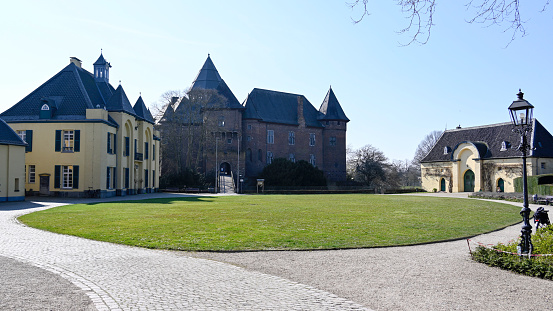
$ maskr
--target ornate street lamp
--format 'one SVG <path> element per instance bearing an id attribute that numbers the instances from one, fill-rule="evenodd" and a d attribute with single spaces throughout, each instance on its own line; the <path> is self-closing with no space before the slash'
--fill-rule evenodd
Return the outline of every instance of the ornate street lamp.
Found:
<path id="1" fill-rule="evenodd" d="M 518 247 L 518 253 L 530 256 L 533 250 L 533 246 L 531 240 L 531 236 L 532 228 L 529 222 L 530 211 L 528 201 L 527 176 L 526 158 L 527 152 L 530 148 L 527 140 L 527 136 L 532 130 L 532 116 L 534 106 L 530 104 L 527 100 L 523 99 L 524 92 L 523 94 L 519 88 L 518 98 L 508 107 L 514 128 L 513 131 L 517 133 L 521 136 L 521 142 L 518 148 L 522 153 L 523 177 L 523 207 L 520 213 L 523 219 L 523 223 L 521 233 L 521 241 Z"/>

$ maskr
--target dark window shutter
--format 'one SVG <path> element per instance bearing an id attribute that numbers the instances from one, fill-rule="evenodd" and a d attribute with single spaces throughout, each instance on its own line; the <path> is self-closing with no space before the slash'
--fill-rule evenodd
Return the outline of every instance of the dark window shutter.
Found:
<path id="1" fill-rule="evenodd" d="M 73 189 L 78 189 L 79 187 L 79 166 L 73 166 Z"/>
<path id="2" fill-rule="evenodd" d="M 110 187 L 110 167 L 107 167 L 106 178 L 106 189 L 109 189 Z"/>
<path id="3" fill-rule="evenodd" d="M 125 188 L 127 188 L 128 190 L 129 186 L 129 177 L 130 179 L 129 173 L 129 171 L 130 173 L 129 168 L 125 168 Z"/>
<path id="4" fill-rule="evenodd" d="M 54 188 L 60 188 L 61 178 L 61 167 L 60 165 L 56 165 L 55 168 L 54 184 Z"/>
<path id="5" fill-rule="evenodd" d="M 148 159 L 149 157 L 149 146 L 148 142 L 145 142 L 144 158 L 144 159 Z"/>
<path id="6" fill-rule="evenodd" d="M 61 130 L 56 130 L 55 135 L 55 152 L 61 152 Z"/>
<path id="7" fill-rule="evenodd" d="M 129 137 L 125 137 L 125 154 L 123 155 L 128 156 L 130 155 L 130 139 Z"/>
<path id="8" fill-rule="evenodd" d="M 80 152 L 80 130 L 75 130 L 74 133 L 74 151 L 76 152 Z"/>
<path id="9" fill-rule="evenodd" d="M 113 171 L 113 187 L 111 188 L 116 189 L 116 169 L 114 166 Z"/>
<path id="10" fill-rule="evenodd" d="M 113 154 L 116 154 L 116 151 L 117 147 L 116 149 L 117 143 L 116 134 L 113 134 Z"/>
<path id="11" fill-rule="evenodd" d="M 155 160 L 155 144 L 153 144 L 152 147 L 152 160 Z"/>
<path id="12" fill-rule="evenodd" d="M 27 144 L 25 152 L 32 152 L 32 145 L 33 131 L 31 130 L 26 130 L 26 141 L 28 145 Z"/>
<path id="13" fill-rule="evenodd" d="M 111 152 L 111 142 L 110 137 L 111 139 L 111 135 L 108 131 L 107 136 L 107 153 L 110 154 Z"/>

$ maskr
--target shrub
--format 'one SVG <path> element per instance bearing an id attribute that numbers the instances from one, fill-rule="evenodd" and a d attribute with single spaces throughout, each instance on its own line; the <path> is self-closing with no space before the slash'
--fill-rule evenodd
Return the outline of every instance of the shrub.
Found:
<path id="1" fill-rule="evenodd" d="M 206 180 L 204 176 L 188 168 L 185 168 L 178 173 L 170 174 L 163 174 L 160 178 L 160 188 L 183 188 L 184 186 L 196 188 L 205 189 L 206 185 Z"/>
<path id="2" fill-rule="evenodd" d="M 290 187 L 307 186 L 326 186 L 326 179 L 324 176 L 324 172 L 313 166 L 309 163 L 307 161 L 301 160 L 295 163 L 283 158 L 277 158 L 270 164 L 265 167 L 258 178 L 265 179 L 266 186 L 286 186 Z"/>
<path id="3" fill-rule="evenodd" d="M 512 271 L 518 273 L 530 276 L 553 280 L 553 256 L 547 256 L 526 258 L 511 254 L 499 252 L 498 250 L 515 253 L 519 240 L 505 245 L 499 244 L 490 249 L 483 247 L 478 247 L 472 254 L 473 259 L 478 262 L 484 263 L 490 266 Z M 553 254 L 553 226 L 547 227 L 538 229 L 536 233 L 532 236 L 532 240 L 535 254 Z"/>

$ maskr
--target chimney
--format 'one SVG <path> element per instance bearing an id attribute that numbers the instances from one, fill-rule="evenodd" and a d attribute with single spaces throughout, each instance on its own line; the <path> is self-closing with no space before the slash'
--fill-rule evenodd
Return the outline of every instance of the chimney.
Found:
<path id="1" fill-rule="evenodd" d="M 304 127 L 305 127 L 305 119 L 303 113 L 303 96 L 297 96 L 298 106 L 297 110 L 298 122 L 299 126 Z"/>
<path id="2" fill-rule="evenodd" d="M 75 64 L 78 68 L 82 68 L 82 61 L 76 57 L 70 57 L 70 63 L 71 63 Z"/>

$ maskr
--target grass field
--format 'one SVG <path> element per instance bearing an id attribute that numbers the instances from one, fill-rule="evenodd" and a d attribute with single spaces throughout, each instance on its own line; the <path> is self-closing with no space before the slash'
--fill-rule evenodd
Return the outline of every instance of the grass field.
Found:
<path id="1" fill-rule="evenodd" d="M 520 222 L 519 208 L 511 205 L 478 200 L 413 196 L 390 196 L 359 194 L 342 195 L 258 195 L 178 198 L 71 205 L 54 208 L 22 216 L 19 220 L 30 226 L 50 231 L 104 241 L 150 248 L 199 251 L 262 250 L 323 249 L 352 248 L 416 244 L 472 236 Z"/>

